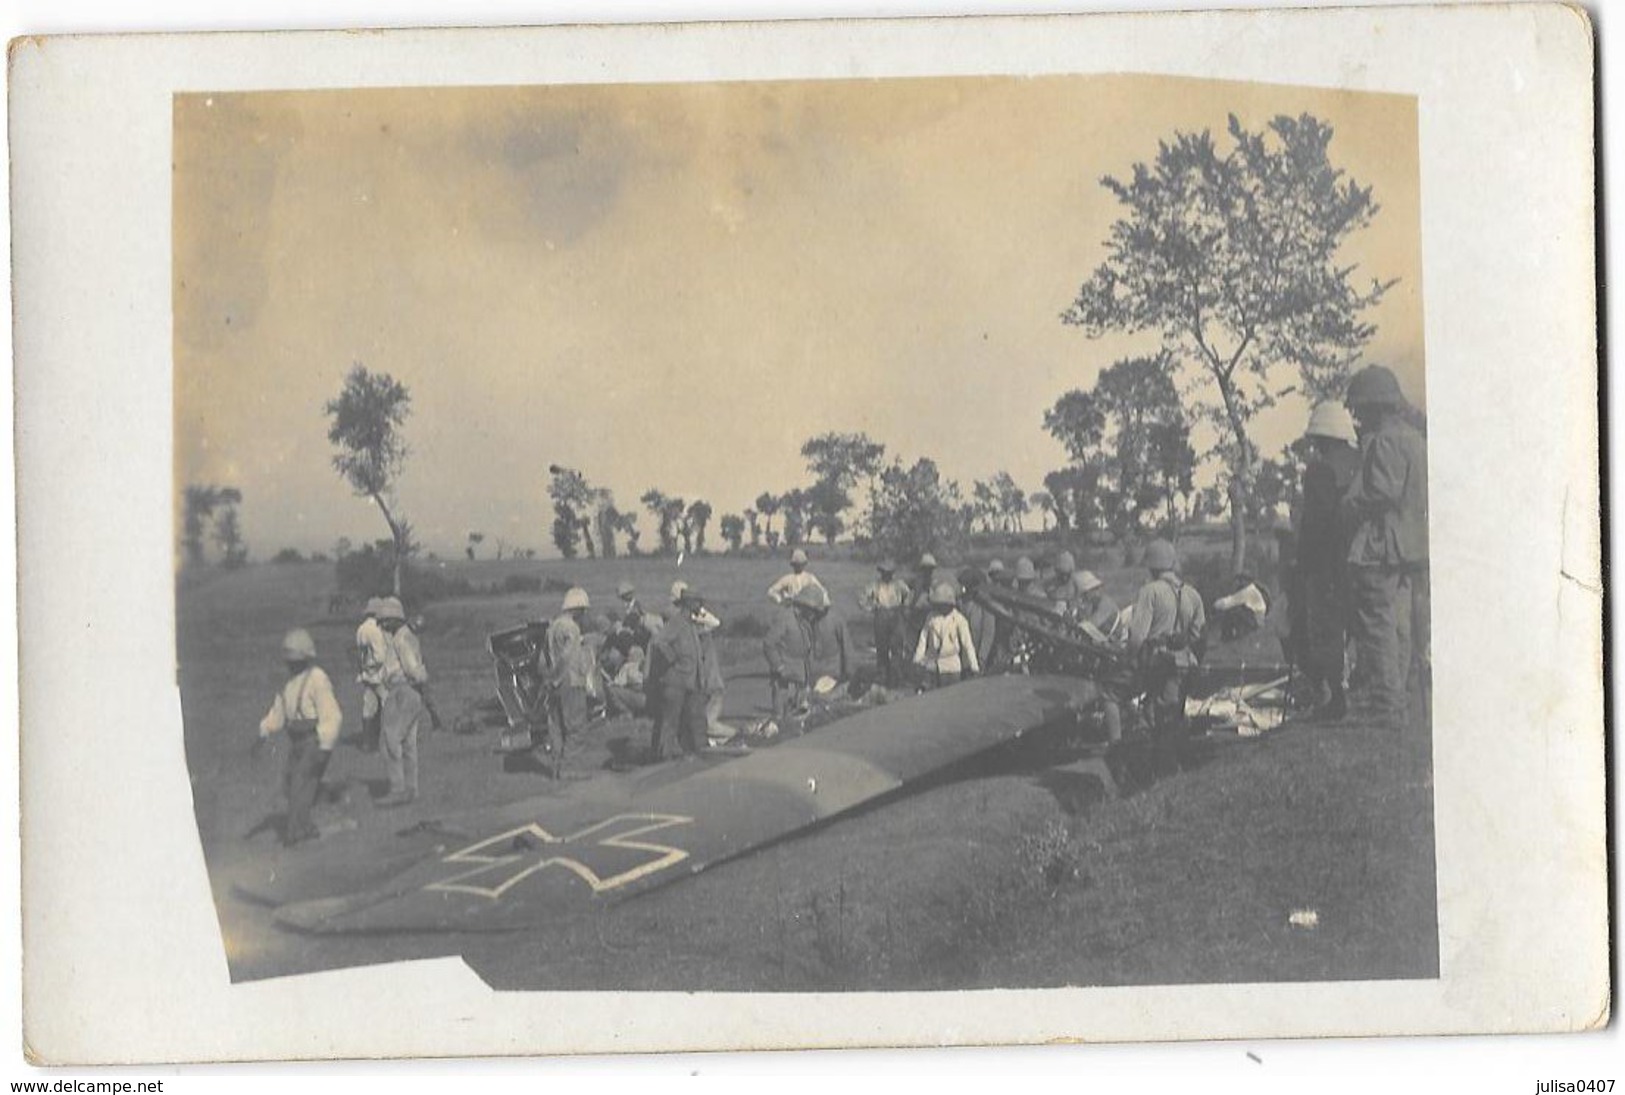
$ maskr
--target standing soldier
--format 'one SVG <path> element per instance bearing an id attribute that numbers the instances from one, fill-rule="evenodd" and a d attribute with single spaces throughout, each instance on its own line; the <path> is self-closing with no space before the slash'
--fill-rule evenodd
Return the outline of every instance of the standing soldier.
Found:
<path id="1" fill-rule="evenodd" d="M 966 567 L 960 571 L 959 578 L 964 595 L 959 604 L 959 611 L 965 618 L 969 627 L 979 672 L 988 672 L 993 666 L 996 639 L 999 633 L 998 620 L 975 596 L 986 580 L 984 573 L 976 567 Z"/>
<path id="2" fill-rule="evenodd" d="M 701 634 L 702 618 L 707 615 L 701 595 L 686 586 L 677 597 L 676 608 L 650 646 L 650 681 L 658 690 L 651 744 L 652 758 L 658 760 L 672 759 L 680 754 L 697 754 L 707 748 L 706 687 L 712 675 L 707 660 L 715 655 Z"/>
<path id="3" fill-rule="evenodd" d="M 968 621 L 956 608 L 957 594 L 953 582 L 939 582 L 930 592 L 931 614 L 922 628 L 914 656 L 914 664 L 923 674 L 925 688 L 937 688 L 959 682 L 966 673 L 980 673 L 981 667 Z"/>
<path id="4" fill-rule="evenodd" d="M 844 622 L 830 610 L 830 601 L 823 589 L 809 587 L 796 596 L 788 612 L 782 614 L 764 641 L 763 649 L 772 682 L 775 719 L 781 719 L 804 703 L 804 693 L 826 675 L 840 682 L 848 679 L 850 671 L 849 645 Z"/>
<path id="5" fill-rule="evenodd" d="M 787 605 L 804 589 L 810 586 L 815 586 L 822 590 L 822 585 L 816 577 L 806 569 L 808 565 L 808 556 L 802 548 L 795 548 L 790 558 L 792 572 L 777 579 L 768 589 L 768 598 L 776 604 Z"/>
<path id="6" fill-rule="evenodd" d="M 389 640 L 392 655 L 384 678 L 385 698 L 382 706 L 381 737 L 389 773 L 390 793 L 377 804 L 388 807 L 404 805 L 415 800 L 418 792 L 418 735 L 425 711 L 416 686 L 427 679 L 427 674 L 418 655 L 415 639 L 405 627 L 404 611 L 398 598 L 388 597 L 379 602 L 378 622 Z M 404 629 L 408 635 L 404 641 L 396 641 L 396 635 Z"/>
<path id="7" fill-rule="evenodd" d="M 989 581 L 994 585 L 1007 588 L 1010 584 L 1010 575 L 1002 560 L 995 558 L 988 563 L 986 570 L 986 575 Z"/>
<path id="8" fill-rule="evenodd" d="M 1353 418 L 1344 406 L 1328 402 L 1314 407 L 1306 433 L 1312 451 L 1303 475 L 1302 497 L 1296 517 L 1296 564 L 1292 576 L 1291 602 L 1295 659 L 1316 692 L 1312 716 L 1336 722 L 1346 716 L 1345 667 L 1350 593 L 1348 570 L 1351 530 L 1341 505 L 1361 467 Z"/>
<path id="9" fill-rule="evenodd" d="M 1056 555 L 1053 564 L 1053 572 L 1048 590 L 1048 596 L 1052 600 L 1057 611 L 1068 612 L 1075 591 L 1072 582 L 1076 566 L 1073 554 L 1068 550 L 1063 550 Z"/>
<path id="10" fill-rule="evenodd" d="M 282 655 L 288 676 L 259 725 L 257 748 L 273 733 L 284 732 L 290 742 L 281 786 L 288 805 L 281 839 L 288 846 L 319 836 L 310 814 L 342 725 L 342 714 L 328 676 L 316 663 L 316 651 L 313 640 L 304 628 L 289 631 L 282 642 Z"/>
<path id="11" fill-rule="evenodd" d="M 564 596 L 561 614 L 548 626 L 547 647 L 552 666 L 551 675 L 552 691 L 548 723 L 551 761 L 548 774 L 556 780 L 565 778 L 565 753 L 567 746 L 585 730 L 588 721 L 587 704 L 589 685 L 596 670 L 591 652 L 585 641 L 581 626 L 590 602 L 587 592 L 579 587 L 572 587 Z"/>
<path id="12" fill-rule="evenodd" d="M 426 627 L 426 620 L 422 613 L 412 615 L 405 626 L 396 632 L 395 640 L 398 645 L 402 642 L 401 636 L 405 635 L 411 646 L 414 658 L 420 668 L 424 665 L 421 650 L 421 639 Z M 415 683 L 434 733 L 445 731 L 445 726 L 435 704 L 430 690 L 426 668 L 422 669 L 422 679 Z"/>
<path id="13" fill-rule="evenodd" d="M 895 563 L 888 559 L 878 564 L 879 581 L 870 583 L 860 598 L 860 606 L 870 612 L 873 618 L 877 676 L 882 687 L 891 688 L 897 686 L 901 659 L 906 657 L 906 612 L 910 597 L 910 590 L 906 582 L 895 578 Z"/>
<path id="14" fill-rule="evenodd" d="M 1405 715 L 1407 666 L 1400 663 L 1400 599 L 1408 600 L 1413 663 L 1418 666 L 1424 704 L 1430 691 L 1430 602 L 1427 531 L 1428 493 L 1425 441 L 1400 415 L 1405 401 L 1393 372 L 1374 364 L 1351 376 L 1344 401 L 1359 424 L 1362 441 L 1361 466 L 1344 499 L 1344 511 L 1354 530 L 1348 556 L 1355 619 L 1357 659 L 1369 691 L 1370 716 L 1380 724 L 1400 729 Z"/>
<path id="15" fill-rule="evenodd" d="M 1184 729 L 1185 677 L 1200 661 L 1205 629 L 1205 610 L 1200 594 L 1179 577 L 1177 555 L 1171 542 L 1158 538 L 1148 545 L 1144 560 L 1153 577 L 1138 592 L 1129 626 L 1128 651 L 1138 661 L 1148 703 L 1157 765 L 1164 768 L 1177 761 L 1178 735 Z"/>
<path id="16" fill-rule="evenodd" d="M 386 696 L 385 678 L 398 671 L 393 649 L 377 619 L 384 598 L 372 597 L 366 603 L 363 618 L 356 632 L 354 648 L 358 665 L 357 681 L 362 685 L 362 733 L 359 747 L 365 752 L 375 752 L 379 748 L 383 702 Z"/>

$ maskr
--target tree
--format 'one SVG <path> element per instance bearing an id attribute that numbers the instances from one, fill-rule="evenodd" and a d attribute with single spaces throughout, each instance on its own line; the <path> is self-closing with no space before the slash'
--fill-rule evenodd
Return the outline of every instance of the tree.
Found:
<path id="1" fill-rule="evenodd" d="M 765 520 L 764 534 L 771 549 L 777 546 L 778 538 L 773 527 L 773 519 L 779 510 L 779 500 L 777 496 L 769 492 L 762 492 L 755 501 L 755 506 Z"/>
<path id="2" fill-rule="evenodd" d="M 1083 531 L 1097 527 L 1101 516 L 1097 487 L 1100 475 L 1098 463 L 1076 464 L 1048 473 L 1043 481 L 1055 504 L 1059 531 Z"/>
<path id="3" fill-rule="evenodd" d="M 833 546 L 846 527 L 842 514 L 852 506 L 850 495 L 833 479 L 821 479 L 803 493 L 806 501 L 808 530 L 824 537 L 826 543 Z"/>
<path id="4" fill-rule="evenodd" d="M 672 499 L 656 488 L 650 488 L 641 496 L 640 501 L 658 520 L 658 530 L 659 550 L 665 554 L 675 554 L 677 549 L 676 520 L 681 517 L 686 507 L 681 499 Z"/>
<path id="5" fill-rule="evenodd" d="M 746 521 L 740 515 L 730 513 L 722 516 L 720 520 L 720 529 L 722 537 L 729 544 L 732 551 L 737 553 L 741 549 L 746 527 Z"/>
<path id="6" fill-rule="evenodd" d="M 743 516 L 748 525 L 751 546 L 755 547 L 760 544 L 761 534 L 759 516 L 756 510 L 747 507 L 743 512 Z"/>
<path id="7" fill-rule="evenodd" d="M 1024 531 L 1024 517 L 1032 508 L 1026 493 L 1018 486 L 1009 472 L 1000 470 L 994 477 L 991 484 L 994 492 L 994 500 L 1005 531 Z"/>
<path id="8" fill-rule="evenodd" d="M 325 413 L 332 419 L 327 439 L 339 448 L 332 459 L 334 467 L 358 496 L 370 499 L 377 506 L 388 525 L 394 546 L 393 591 L 397 597 L 401 594 L 402 574 L 410 540 L 403 530 L 403 523 L 392 510 L 394 492 L 408 449 L 401 431 L 410 410 L 409 390 L 387 373 L 372 373 L 359 363 L 353 366 L 338 397 L 325 403 Z"/>
<path id="9" fill-rule="evenodd" d="M 1221 154 L 1210 133 L 1178 133 L 1161 143 L 1154 163 L 1136 163 L 1128 182 L 1108 176 L 1101 181 L 1125 209 L 1111 228 L 1105 261 L 1093 272 L 1062 319 L 1096 338 L 1109 331 L 1156 331 L 1162 338 L 1169 369 L 1195 371 L 1195 412 L 1229 440 L 1232 567 L 1240 570 L 1245 556 L 1247 497 L 1256 454 L 1247 429 L 1255 416 L 1293 388 L 1276 377 L 1282 366 L 1293 366 L 1311 399 L 1334 398 L 1376 328 L 1360 318 L 1395 283 L 1373 280 L 1363 289 L 1353 282 L 1355 267 L 1338 263 L 1337 256 L 1347 237 L 1368 225 L 1379 209 L 1369 189 L 1351 181 L 1327 157 L 1333 129 L 1306 113 L 1296 118 L 1278 116 L 1256 134 L 1231 115 L 1228 128 L 1233 148 Z"/>
<path id="10" fill-rule="evenodd" d="M 809 506 L 806 491 L 801 488 L 796 488 L 779 496 L 778 502 L 780 511 L 784 516 L 784 541 L 793 548 L 804 543 L 807 527 Z"/>
<path id="11" fill-rule="evenodd" d="M 467 541 L 466 552 L 468 560 L 475 560 L 478 546 L 484 541 L 485 537 L 483 533 L 475 531 L 468 532 Z"/>
<path id="12" fill-rule="evenodd" d="M 222 565 L 233 570 L 246 564 L 248 553 L 241 531 L 236 504 L 233 500 L 222 506 L 214 518 L 213 536 L 222 553 Z"/>
<path id="13" fill-rule="evenodd" d="M 341 560 L 353 550 L 353 545 L 351 540 L 347 537 L 339 537 L 335 543 L 333 553 L 334 560 Z"/>
<path id="14" fill-rule="evenodd" d="M 1040 490 L 1032 493 L 1029 497 L 1029 501 L 1032 507 L 1037 509 L 1041 515 L 1041 531 L 1047 531 L 1051 519 L 1057 517 L 1057 505 L 1053 496 L 1046 490 Z"/>
<path id="15" fill-rule="evenodd" d="M 640 555 L 639 542 L 641 533 L 637 525 L 637 515 L 633 512 L 619 511 L 616 520 L 616 530 L 627 538 L 627 553 L 634 557 Z"/>
<path id="16" fill-rule="evenodd" d="M 690 550 L 704 554 L 707 527 L 713 514 L 713 507 L 705 500 L 694 500 L 687 508 L 683 518 L 683 532 L 685 545 L 690 545 Z"/>
<path id="17" fill-rule="evenodd" d="M 963 501 L 957 484 L 942 478 L 936 464 L 929 459 L 920 459 L 907 468 L 897 459 L 879 475 L 871 510 L 871 541 L 878 551 L 900 558 L 917 558 L 925 552 L 954 552 L 963 545 L 966 528 L 961 513 Z"/>
<path id="18" fill-rule="evenodd" d="M 580 471 L 555 464 L 549 466 L 550 477 L 548 491 L 555 513 L 552 538 L 565 558 L 575 558 L 577 537 L 583 542 L 589 558 L 596 558 L 597 551 L 592 532 L 596 512 L 602 505 L 604 492 L 595 490 Z"/>
<path id="19" fill-rule="evenodd" d="M 618 557 L 616 535 L 621 528 L 621 513 L 615 503 L 612 492 L 605 488 L 599 488 L 593 492 L 594 507 L 594 525 L 598 531 L 599 545 L 602 556 L 607 559 Z"/>
<path id="20" fill-rule="evenodd" d="M 1189 424 L 1172 379 L 1172 365 L 1165 355 L 1120 360 L 1102 372 L 1091 391 L 1072 390 L 1062 395 L 1044 415 L 1045 427 L 1066 449 L 1079 466 L 1094 469 L 1096 496 L 1105 522 L 1118 537 L 1125 539 L 1143 530 L 1147 517 L 1164 508 L 1170 525 L 1174 519 L 1174 495 L 1190 492 L 1196 456 L 1189 442 Z"/>
<path id="21" fill-rule="evenodd" d="M 863 433 L 829 432 L 807 439 L 800 451 L 817 485 L 825 485 L 811 508 L 827 538 L 830 524 L 839 524 L 845 528 L 839 515 L 852 506 L 851 493 L 861 481 L 866 484 L 868 493 L 872 499 L 876 478 L 881 471 L 886 446 L 875 442 Z M 830 511 L 825 508 L 839 500 L 843 502 L 839 511 Z"/>
<path id="22" fill-rule="evenodd" d="M 182 544 L 188 566 L 202 565 L 205 560 L 205 535 L 207 527 L 220 507 L 235 504 L 241 501 L 241 493 L 235 488 L 193 484 L 186 487 L 183 493 L 183 525 Z"/>

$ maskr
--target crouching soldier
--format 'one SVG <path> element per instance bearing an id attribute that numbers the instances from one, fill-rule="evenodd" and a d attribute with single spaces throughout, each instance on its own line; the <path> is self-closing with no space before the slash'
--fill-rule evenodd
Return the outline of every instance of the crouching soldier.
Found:
<path id="1" fill-rule="evenodd" d="M 282 657 L 289 675 L 259 726 L 259 746 L 272 734 L 283 731 L 290 742 L 281 787 L 288 806 L 282 836 L 285 845 L 293 845 L 320 835 L 310 816 L 321 781 L 339 737 L 343 717 L 327 674 L 316 663 L 316 650 L 310 634 L 301 628 L 289 631 L 282 642 Z"/>
<path id="2" fill-rule="evenodd" d="M 1128 651 L 1136 660 L 1147 705 L 1157 767 L 1164 768 L 1177 764 L 1179 737 L 1185 726 L 1184 716 L 1186 676 L 1199 662 L 1204 645 L 1205 611 L 1200 594 L 1179 577 L 1176 551 L 1169 541 L 1157 538 L 1148 545 L 1144 560 L 1153 577 L 1139 590 L 1129 623 Z"/>
<path id="3" fill-rule="evenodd" d="M 774 718 L 781 720 L 804 705 L 806 690 L 826 675 L 842 682 L 849 678 L 850 664 L 848 640 L 844 622 L 831 611 L 828 597 L 822 586 L 803 588 L 791 602 L 789 611 L 781 613 L 764 642 L 764 651 L 773 688 Z"/>

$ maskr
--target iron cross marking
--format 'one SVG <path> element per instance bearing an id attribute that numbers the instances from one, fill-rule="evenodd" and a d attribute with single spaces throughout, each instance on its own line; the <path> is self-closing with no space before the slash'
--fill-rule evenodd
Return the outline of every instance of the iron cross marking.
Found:
<path id="1" fill-rule="evenodd" d="M 496 835 L 446 856 L 441 862 L 450 865 L 468 865 L 469 869 L 424 888 L 428 890 L 471 894 L 497 900 L 510 888 L 534 874 L 554 867 L 568 871 L 586 882 L 595 894 L 611 891 L 687 859 L 689 853 L 682 849 L 633 839 L 658 831 L 693 822 L 691 817 L 653 814 L 621 814 L 566 836 L 556 836 L 534 822 Z M 649 854 L 633 867 L 623 869 L 627 851 Z"/>

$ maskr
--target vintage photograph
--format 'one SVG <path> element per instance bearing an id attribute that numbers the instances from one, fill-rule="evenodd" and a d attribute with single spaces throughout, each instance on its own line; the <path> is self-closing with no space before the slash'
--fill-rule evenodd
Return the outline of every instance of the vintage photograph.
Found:
<path id="1" fill-rule="evenodd" d="M 1404 95 L 1127 74 L 184 92 L 173 96 L 174 575 L 181 712 L 197 828 L 233 981 L 454 954 L 497 989 L 837 991 L 1436 979 L 1440 969 L 1433 820 L 1427 417 L 1417 99 Z"/>

